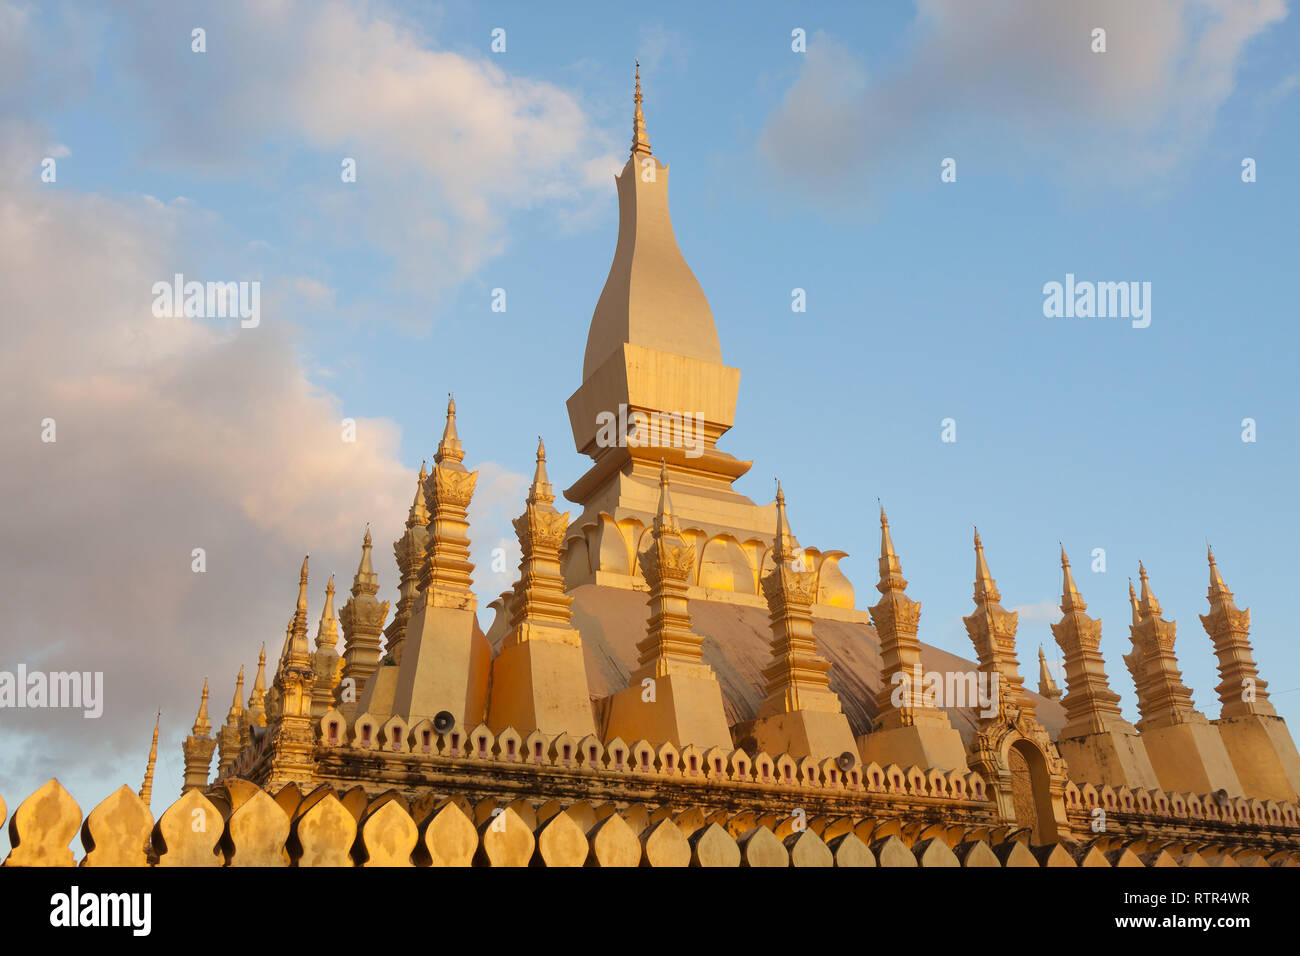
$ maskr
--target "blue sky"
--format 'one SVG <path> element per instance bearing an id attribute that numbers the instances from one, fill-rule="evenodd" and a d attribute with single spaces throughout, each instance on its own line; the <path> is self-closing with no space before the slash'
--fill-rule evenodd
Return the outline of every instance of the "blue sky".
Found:
<path id="1" fill-rule="evenodd" d="M 1255 655 L 1281 715 L 1300 724 L 1300 657 L 1294 631 L 1297 438 L 1295 293 L 1300 28 L 1283 0 L 1075 4 L 955 3 L 660 5 L 416 4 L 31 5 L 5 3 L 0 96 L 6 360 L 17 398 L 5 438 L 15 454 L 4 485 L 6 661 L 105 670 L 107 714 L 90 729 L 63 715 L 6 715 L 0 762 L 10 806 L 55 771 L 87 808 L 123 780 L 137 787 L 154 709 L 164 710 L 158 793 L 172 795 L 201 679 L 212 678 L 212 723 L 223 719 L 235 670 L 282 637 L 301 553 L 313 553 L 313 616 L 328 572 L 349 586 L 364 523 L 374 523 L 384 593 L 396 583 L 388 544 L 399 532 L 421 459 L 433 454 L 447 391 L 455 391 L 468 465 L 484 468 L 472 521 L 482 606 L 512 580 L 485 573 L 489 547 L 508 543 L 540 431 L 559 489 L 586 470 L 572 446 L 564 400 L 579 386 L 587 327 L 613 253 L 618 211 L 612 177 L 630 143 L 632 60 L 639 55 L 653 152 L 671 165 L 676 238 L 711 303 L 726 363 L 743 370 L 736 425 L 719 446 L 755 465 L 737 489 L 764 502 L 779 474 L 802 543 L 841 550 L 861 608 L 875 602 L 876 496 L 887 506 L 912 597 L 923 602 L 922 641 L 971 656 L 959 618 L 971 609 L 971 525 L 977 523 L 1006 607 L 1021 607 L 1020 664 L 1030 676 L 1060 595 L 1058 540 L 1066 545 L 1091 614 L 1101 617 L 1108 676 L 1132 718 L 1126 580 L 1143 560 L 1167 617 L 1179 621 L 1178 659 L 1200 710 L 1218 716 L 1212 648 L 1195 615 L 1205 611 L 1207 537 L 1239 605 L 1252 607 Z M 148 284 L 179 271 L 195 277 L 262 281 L 262 326 L 150 317 Z M 1151 327 L 1116 318 L 1045 319 L 1042 286 L 1065 278 L 1152 283 Z M 59 418 L 58 459 L 32 438 L 46 414 Z M 212 568 L 196 582 L 188 554 L 202 543 Z M 357 447 L 337 442 L 341 417 L 360 422 Z M 71 742 L 78 734 L 104 741 L 95 759 Z M 357 159 L 358 182 L 340 182 L 341 158 Z M 57 157 L 57 182 L 39 182 L 45 156 Z M 1088 572 L 1092 549 L 1106 549 L 1106 573 Z M 1107 52 L 1088 49 L 1095 26 L 1107 29 Z M 939 181 L 943 158 L 957 160 L 957 182 Z M 791 312 L 791 289 L 806 289 L 807 312 Z M 942 419 L 956 419 L 957 442 L 940 442 Z M 206 53 L 190 51 L 193 27 L 206 29 Z M 1242 158 L 1256 160 L 1257 182 L 1241 181 Z M 507 311 L 491 312 L 492 289 L 506 289 Z M 1242 419 L 1256 420 L 1258 441 L 1242 442 Z M 506 52 L 489 50 L 496 27 L 506 30 Z M 806 31 L 807 52 L 791 51 L 793 29 Z"/>

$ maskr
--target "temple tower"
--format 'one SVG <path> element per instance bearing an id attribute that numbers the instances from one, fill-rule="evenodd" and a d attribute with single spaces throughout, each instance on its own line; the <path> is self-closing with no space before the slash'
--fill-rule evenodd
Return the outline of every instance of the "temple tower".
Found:
<path id="1" fill-rule="evenodd" d="M 1194 706 L 1190 691 L 1182 682 L 1174 649 L 1176 624 L 1161 617 L 1162 610 L 1151 589 L 1145 568 L 1140 564 L 1141 595 L 1135 613 L 1139 621 L 1131 627 L 1133 650 L 1130 666 L 1136 676 L 1136 688 L 1140 718 L 1136 726 L 1141 733 L 1152 764 L 1163 790 L 1210 794 L 1223 788 L 1230 796 L 1243 796 L 1242 787 L 1218 730 Z"/>
<path id="2" fill-rule="evenodd" d="M 263 644 L 259 653 L 258 666 L 246 709 L 241 722 L 241 748 L 251 741 L 255 728 L 265 728 L 267 724 L 266 711 L 265 645 Z"/>
<path id="3" fill-rule="evenodd" d="M 447 710 L 468 730 L 485 719 L 492 650 L 476 619 L 477 604 L 472 586 L 467 514 L 478 476 L 463 466 L 464 452 L 456 430 L 454 399 L 449 399 L 445 427 L 425 489 L 425 500 L 431 504 L 431 524 L 419 582 L 420 592 L 412 606 L 393 688 L 392 713 L 405 718 L 412 724 Z M 362 697 L 361 712 L 379 713 L 380 688 Z"/>
<path id="4" fill-rule="evenodd" d="M 393 620 L 386 629 L 387 653 L 394 663 L 400 663 L 407 624 L 414 604 L 419 594 L 420 573 L 428 543 L 428 527 L 431 517 L 427 508 L 424 489 L 428 476 L 423 460 L 417 479 L 417 488 L 402 537 L 393 543 L 394 554 L 399 568 L 399 598 Z M 374 663 L 367 663 L 370 653 L 363 654 L 352 674 L 345 670 L 345 676 L 356 676 L 359 691 L 379 660 L 377 638 L 373 650 Z"/>
<path id="5" fill-rule="evenodd" d="M 1003 818 L 1031 829 L 1033 843 L 1047 843 L 1070 831 L 1063 798 L 1069 770 L 1045 727 L 1039 722 L 1031 698 L 1024 692 L 1016 655 L 1015 639 L 1018 626 L 1018 613 L 1006 611 L 1000 604 L 1001 597 L 986 561 L 978 530 L 973 537 L 976 559 L 974 592 L 975 612 L 963 619 L 977 653 L 979 664 L 976 685 L 983 699 L 974 703 L 979 710 L 979 727 L 970 745 L 968 765 L 984 778 Z M 961 701 L 946 701 L 950 706 Z"/>
<path id="6" fill-rule="evenodd" d="M 339 685 L 342 659 L 336 650 L 339 636 L 334 607 L 335 586 L 332 574 L 327 586 L 325 603 L 322 612 L 315 641 L 316 650 L 313 656 L 314 679 L 311 702 L 311 716 L 317 720 L 324 716 L 325 712 L 335 705 L 335 689 Z"/>
<path id="7" fill-rule="evenodd" d="M 752 465 L 718 449 L 717 441 L 734 425 L 740 370 L 724 365 L 717 328 L 706 296 L 678 246 L 668 209 L 669 166 L 652 152 L 644 118 L 638 68 L 630 155 L 616 180 L 619 204 L 619 230 L 613 261 L 591 319 L 579 388 L 567 402 L 576 449 L 593 460 L 590 469 L 563 493 L 582 510 L 569 527 L 562 562 L 568 588 L 590 583 L 631 590 L 644 590 L 635 554 L 642 532 L 653 522 L 658 497 L 657 474 L 662 460 L 672 469 L 676 515 L 682 529 L 703 537 L 700 561 L 685 583 L 693 597 L 766 608 L 758 578 L 775 524 L 775 503 L 758 505 L 731 487 Z M 855 611 L 853 588 L 838 567 L 844 552 L 808 550 L 809 570 L 815 574 L 814 615 L 866 622 L 864 613 Z"/>
<path id="8" fill-rule="evenodd" d="M 182 792 L 207 786 L 211 759 L 217 742 L 211 736 L 211 724 L 207 713 L 208 691 L 207 680 L 205 679 L 198 712 L 190 734 L 182 744 L 184 763 L 184 780 Z"/>
<path id="9" fill-rule="evenodd" d="M 147 809 L 150 805 L 153 780 L 156 762 L 160 720 L 160 710 L 157 715 L 144 777 L 138 794 Z M 206 678 L 205 680 L 205 693 L 206 691 Z"/>
<path id="10" fill-rule="evenodd" d="M 1038 650 L 1039 666 L 1039 695 L 1050 700 L 1059 700 L 1062 695 L 1060 690 L 1052 676 L 1041 643 Z"/>
<path id="11" fill-rule="evenodd" d="M 778 481 L 776 527 L 771 570 L 761 581 L 768 605 L 773 638 L 771 662 L 763 672 L 767 692 L 751 728 L 736 729 L 737 738 L 751 732 L 759 749 L 771 754 L 788 753 L 797 760 L 810 756 L 819 762 L 847 752 L 856 756 L 857 747 L 837 695 L 829 688 L 829 664 L 818 652 L 811 611 L 816 595 L 816 581 L 788 524 L 785 499 Z"/>
<path id="12" fill-rule="evenodd" d="M 1076 588 L 1067 556 L 1062 546 L 1061 559 L 1063 579 L 1061 604 L 1062 619 L 1050 628 L 1064 655 L 1067 690 L 1063 703 L 1066 713 L 1066 724 L 1058 735 L 1057 748 L 1069 766 L 1072 778 L 1077 782 L 1151 789 L 1159 785 L 1142 738 L 1120 712 L 1118 695 L 1110 689 L 1100 648 L 1102 621 L 1086 615 L 1087 606 Z"/>
<path id="13" fill-rule="evenodd" d="M 1220 718 L 1215 722 L 1246 796 L 1282 801 L 1295 801 L 1300 790 L 1300 755 L 1283 719 L 1277 715 L 1266 693 L 1267 683 L 1259 678 L 1249 639 L 1250 609 L 1237 609 L 1232 593 L 1222 581 L 1212 550 L 1207 549 L 1210 572 L 1210 583 L 1207 597 L 1211 613 L 1199 617 L 1213 643 L 1221 680 L 1216 690 L 1221 702 Z"/>
<path id="14" fill-rule="evenodd" d="M 895 551 L 887 517 L 882 506 L 878 589 L 882 598 L 869 611 L 880 642 L 881 668 L 881 687 L 877 694 L 877 715 L 871 732 L 856 739 L 863 763 L 874 761 L 882 767 L 894 762 L 900 766 L 939 767 L 948 770 L 967 768 L 965 749 L 958 731 L 952 727 L 946 712 L 925 698 L 918 632 L 921 604 L 908 598 L 899 558 Z"/>
<path id="15" fill-rule="evenodd" d="M 570 609 L 572 599 L 565 593 L 559 557 L 570 515 L 558 512 L 553 505 L 555 496 L 547 476 L 545 447 L 539 436 L 535 471 L 523 514 L 513 522 L 521 549 L 520 576 L 514 588 L 509 629 L 493 662 L 488 724 L 495 734 L 510 726 L 524 736 L 537 729 L 552 737 L 565 732 L 577 741 L 596 732 L 580 634 L 571 624 Z"/>
<path id="16" fill-rule="evenodd" d="M 340 681 L 343 685 L 336 704 L 347 713 L 351 711 L 380 660 L 380 638 L 390 602 L 379 602 L 376 597 L 379 589 L 378 577 L 372 566 L 372 539 L 368 525 L 363 540 L 361 558 L 356 572 L 348 601 L 342 607 L 339 614 L 344 636 L 344 652 Z M 422 492 L 418 500 L 423 506 Z"/>
<path id="17" fill-rule="evenodd" d="M 628 688 L 610 697 L 605 740 L 619 737 L 629 742 L 643 738 L 654 743 L 670 742 L 679 748 L 692 744 L 705 751 L 713 747 L 733 749 L 720 687 L 712 669 L 702 658 L 703 637 L 693 632 L 688 608 L 686 579 L 695 561 L 695 549 L 681 538 L 670 492 L 667 464 L 661 463 L 660 495 L 653 526 L 651 547 L 641 556 L 646 580 L 650 585 L 648 634 L 637 646 L 640 655 L 638 668 L 630 674 Z"/>
<path id="18" fill-rule="evenodd" d="M 316 677 L 307 637 L 307 597 L 308 559 L 304 558 L 300 574 L 298 601 L 281 660 L 273 681 L 275 700 L 270 710 L 267 729 L 270 763 L 266 784 L 272 790 L 291 783 L 307 785 L 314 782 L 315 764 L 313 757 L 315 732 L 312 710 L 313 693 Z"/>
<path id="19" fill-rule="evenodd" d="M 1018 613 L 1006 611 L 1000 604 L 1000 594 L 988 568 L 978 530 L 973 534 L 976 559 L 976 575 L 974 585 L 975 612 L 962 620 L 977 652 L 980 671 L 988 676 L 988 685 L 990 696 L 996 684 L 997 706 L 1017 708 L 1028 718 L 1035 718 L 1035 705 L 1024 691 L 1015 649 L 1015 637 L 1018 626 Z"/>
<path id="20" fill-rule="evenodd" d="M 234 763 L 241 748 L 240 731 L 244 713 L 242 701 L 244 678 L 244 671 L 242 665 L 238 673 L 232 703 L 222 727 L 217 736 L 218 748 L 218 777 L 225 775 Z"/>

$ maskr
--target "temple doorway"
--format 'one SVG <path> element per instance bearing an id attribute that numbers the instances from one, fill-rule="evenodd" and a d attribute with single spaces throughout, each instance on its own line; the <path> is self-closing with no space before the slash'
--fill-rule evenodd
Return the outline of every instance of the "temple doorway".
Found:
<path id="1" fill-rule="evenodd" d="M 1051 806 L 1049 778 L 1045 759 L 1037 747 L 1027 740 L 1021 739 L 1012 744 L 1008 752 L 1008 764 L 1011 776 L 1013 806 L 1017 825 L 1031 829 L 1031 844 L 1039 845 L 1057 840 L 1057 830 Z"/>

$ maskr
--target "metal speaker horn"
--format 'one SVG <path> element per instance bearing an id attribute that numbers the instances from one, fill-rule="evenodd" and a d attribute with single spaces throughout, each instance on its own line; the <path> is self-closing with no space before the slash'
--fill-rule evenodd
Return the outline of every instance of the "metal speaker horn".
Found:
<path id="1" fill-rule="evenodd" d="M 1219 806 L 1227 806 L 1229 802 L 1229 796 L 1226 789 L 1219 789 L 1213 793 L 1214 798 Z"/>
<path id="2" fill-rule="evenodd" d="M 842 772 L 847 773 L 854 767 L 857 762 L 857 756 L 851 752 L 845 751 L 836 758 L 836 764 Z"/>
<path id="3" fill-rule="evenodd" d="M 433 726 L 436 732 L 440 734 L 444 734 L 448 732 L 455 726 L 456 720 L 453 714 L 447 711 L 439 711 L 433 719 Z"/>

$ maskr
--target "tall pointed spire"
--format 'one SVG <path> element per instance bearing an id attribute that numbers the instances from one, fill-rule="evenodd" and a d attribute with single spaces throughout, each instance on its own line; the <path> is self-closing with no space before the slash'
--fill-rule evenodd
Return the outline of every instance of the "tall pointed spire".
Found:
<path id="1" fill-rule="evenodd" d="M 876 694 L 876 716 L 870 732 L 858 738 L 858 746 L 863 762 L 940 767 L 949 770 L 966 769 L 965 749 L 960 737 L 935 699 L 926 697 L 919 642 L 917 636 L 922 605 L 906 595 L 907 584 L 892 537 L 888 518 L 882 504 L 880 511 L 881 535 L 878 590 L 882 598 L 868 610 L 880 643 L 880 687 Z"/>
<path id="2" fill-rule="evenodd" d="M 885 510 L 881 504 L 880 511 L 881 537 L 880 556 L 878 563 L 880 578 L 876 588 L 882 595 L 892 591 L 905 591 L 908 582 L 902 577 L 901 562 L 895 550 L 888 520 Z"/>
<path id="3" fill-rule="evenodd" d="M 537 447 L 535 472 L 527 500 L 527 504 L 550 504 L 556 500 L 546 470 L 546 453 L 544 443 L 540 435 Z"/>
<path id="4" fill-rule="evenodd" d="M 1266 689 L 1269 684 L 1260 678 L 1249 639 L 1250 610 L 1237 608 L 1233 594 L 1226 586 L 1217 566 L 1213 552 L 1207 544 L 1210 583 L 1207 594 L 1211 612 L 1199 616 L 1204 628 L 1211 638 L 1218 663 L 1220 682 L 1215 689 L 1221 702 L 1221 717 L 1252 715 L 1274 716 L 1276 712 L 1268 697 Z"/>
<path id="5" fill-rule="evenodd" d="M 309 784 L 316 770 L 312 752 L 315 744 L 312 716 L 322 693 L 317 690 L 316 659 L 310 649 L 308 640 L 307 605 L 308 560 L 305 556 L 300 573 L 298 598 L 295 613 L 289 625 L 284 652 L 274 676 L 270 702 L 267 709 L 267 748 L 270 755 L 265 784 L 275 788 L 291 783 Z M 337 642 L 332 603 L 333 591 L 331 579 L 321 623 L 322 634 L 318 635 L 318 645 L 325 656 L 338 659 L 330 641 Z"/>
<path id="6" fill-rule="evenodd" d="M 796 539 L 790 529 L 786 512 L 786 502 L 779 479 L 776 482 L 776 495 L 777 523 L 773 551 L 774 560 L 778 563 L 792 559 L 796 559 L 801 550 Z"/>
<path id="7" fill-rule="evenodd" d="M 1134 658 L 1132 669 L 1135 675 L 1138 706 L 1141 717 L 1136 726 L 1140 731 L 1194 720 L 1204 723 L 1205 717 L 1195 710 L 1191 692 L 1182 682 L 1174 648 L 1177 623 L 1162 619 L 1160 605 L 1153 592 L 1144 565 L 1139 562 L 1140 593 L 1134 612 L 1139 621 L 1131 628 Z"/>
<path id="8" fill-rule="evenodd" d="M 654 521 L 654 527 L 666 534 L 678 535 L 679 530 L 673 508 L 669 483 L 669 477 L 666 462 L 662 458 L 659 480 L 660 491 L 657 511 Z"/>
<path id="9" fill-rule="evenodd" d="M 265 727 L 267 723 L 266 712 L 266 676 L 265 672 L 266 650 L 263 642 L 258 659 L 258 666 L 241 729 L 241 745 L 249 743 L 252 727 Z"/>
<path id="10" fill-rule="evenodd" d="M 300 570 L 299 589 L 295 613 L 290 623 L 286 641 L 286 646 L 281 662 L 281 670 L 285 665 L 294 666 L 305 666 L 309 663 L 310 651 L 307 639 L 308 627 L 308 599 L 307 595 L 308 579 L 308 556 L 305 556 Z"/>
<path id="11" fill-rule="evenodd" d="M 160 714 L 160 709 L 156 716 L 155 726 L 153 730 L 152 740 L 147 762 L 146 770 L 141 787 L 138 794 L 147 808 L 151 803 L 151 793 L 157 755 L 157 747 L 159 734 Z M 205 681 L 205 693 L 206 691 L 206 679 Z"/>
<path id="12" fill-rule="evenodd" d="M 1084 736 L 1113 729 L 1121 733 L 1134 733 L 1133 728 L 1123 720 L 1118 703 L 1120 698 L 1109 686 L 1100 649 L 1102 621 L 1086 615 L 1087 605 L 1074 582 L 1068 557 L 1062 545 L 1060 556 L 1062 575 L 1061 621 L 1050 625 L 1053 634 L 1063 653 L 1067 691 L 1063 701 L 1068 722 L 1060 734 L 1061 738 Z"/>
<path id="13" fill-rule="evenodd" d="M 1052 700 L 1060 699 L 1061 693 L 1050 672 L 1041 644 L 1038 649 L 1039 667 L 1039 695 Z"/>
<path id="14" fill-rule="evenodd" d="M 349 597 L 338 613 L 343 635 L 342 669 L 338 680 L 351 679 L 357 696 L 350 701 L 346 700 L 339 702 L 344 706 L 355 701 L 378 665 L 380 658 L 380 637 L 390 603 L 376 600 L 379 587 L 371 556 L 372 544 L 370 529 L 368 524 L 362 543 L 362 552 Z M 402 548 L 411 538 L 413 526 L 409 521 L 406 533 L 393 546 L 403 573 L 403 587 L 409 586 L 410 594 L 403 590 L 402 597 L 409 604 L 414 598 L 415 571 L 411 566 L 416 559 L 415 551 Z M 413 506 L 412 514 L 422 543 L 427 533 Z M 423 491 L 418 489 L 416 502 L 423 509 Z M 427 477 L 422 466 L 421 471 L 422 480 Z M 390 653 L 394 650 L 390 634 Z"/>
<path id="15" fill-rule="evenodd" d="M 233 698 L 224 723 L 217 736 L 218 746 L 218 777 L 225 775 L 233 764 L 241 747 L 240 733 L 244 715 L 243 700 L 244 669 L 241 664 L 237 677 Z"/>
<path id="16" fill-rule="evenodd" d="M 977 605 L 985 603 L 996 604 L 1000 602 L 1000 596 L 994 580 L 989 571 L 985 557 L 980 537 L 976 528 L 974 532 L 974 546 L 976 554 L 976 574 L 974 588 L 974 600 Z"/>
<path id="17" fill-rule="evenodd" d="M 642 108 L 643 97 L 641 88 L 638 58 L 636 61 L 633 136 L 631 150 L 631 154 L 634 158 L 639 155 L 647 157 L 651 156 L 651 145 L 649 140 Z"/>
<path id="18" fill-rule="evenodd" d="M 387 655 L 399 664 L 411 609 L 419 590 L 420 575 L 427 547 L 431 515 L 427 506 L 426 489 L 429 477 L 423 460 L 417 480 L 417 489 L 403 534 L 392 546 L 399 570 L 398 600 L 392 621 L 384 632 L 387 638 Z M 354 655 L 345 652 L 346 663 L 343 677 L 356 680 L 358 694 L 379 663 L 378 640 L 372 648 L 363 644 Z M 344 619 L 345 637 L 348 632 L 348 624 Z M 377 588 L 368 594 L 377 594 Z M 354 583 L 354 599 L 357 594 Z"/>
<path id="19" fill-rule="evenodd" d="M 425 489 L 425 499 L 431 515 L 419 568 L 417 588 L 402 634 L 396 674 L 376 671 L 356 706 L 373 710 L 377 705 L 413 723 L 447 710 L 468 730 L 485 719 L 492 650 L 476 619 L 477 598 L 473 590 L 468 514 L 479 474 L 464 466 L 465 452 L 457 431 L 455 399 L 449 395 L 445 428 Z M 397 545 L 399 550 L 415 544 L 414 529 Z M 391 690 L 391 706 L 386 703 Z"/>
<path id="20" fill-rule="evenodd" d="M 453 395 L 449 392 L 444 432 L 436 452 L 434 461 L 437 466 L 448 460 L 457 463 L 464 461 L 465 453 L 457 434 L 456 419 L 456 409 Z"/>
<path id="21" fill-rule="evenodd" d="M 1141 587 L 1139 609 L 1143 617 L 1153 614 L 1158 616 L 1163 611 L 1150 586 L 1147 573 L 1143 564 L 1139 561 L 1139 568 Z"/>
<path id="22" fill-rule="evenodd" d="M 689 582 L 695 563 L 696 549 L 682 538 L 673 511 L 666 463 L 661 460 L 658 507 L 651 526 L 651 546 L 638 556 L 649 591 L 649 617 L 646 636 L 635 645 L 640 656 L 626 689 L 612 696 L 606 732 L 606 738 L 661 740 L 679 747 L 694 744 L 703 751 L 715 746 L 728 748 L 733 745 L 716 676 L 702 657 L 703 637 L 693 631 L 688 602 Z M 650 685 L 657 688 L 651 700 L 641 696 Z"/>
<path id="23" fill-rule="evenodd" d="M 1058 734 L 1058 748 L 1076 780 L 1100 785 L 1106 783 L 1151 789 L 1159 783 L 1146 751 L 1145 744 L 1133 726 L 1124 719 L 1119 706 L 1120 696 L 1110 688 L 1100 647 L 1102 621 L 1086 614 L 1087 607 L 1072 577 L 1069 560 L 1062 545 L 1060 558 L 1062 571 L 1061 621 L 1050 624 L 1051 631 L 1064 656 L 1066 692 L 1062 701 L 1067 721 Z M 1058 690 L 1046 669 L 1045 657 L 1040 647 L 1040 693 L 1048 696 L 1046 689 Z M 1137 665 L 1134 655 L 1124 656 L 1131 673 Z"/>
<path id="24" fill-rule="evenodd" d="M 1060 557 L 1063 574 L 1062 597 L 1060 607 L 1062 611 L 1068 614 L 1075 610 L 1085 611 L 1087 606 L 1079 592 L 1073 578 L 1068 557 L 1062 544 L 1060 548 Z"/>
<path id="25" fill-rule="evenodd" d="M 974 529 L 974 545 L 976 564 L 974 594 L 975 612 L 962 619 L 976 649 L 981 671 L 998 677 L 998 720 L 1006 719 L 1007 707 L 1014 707 L 1025 717 L 1034 718 L 1035 706 L 1023 688 L 1024 678 L 1019 674 L 1015 643 L 1019 613 L 1006 611 L 1000 604 L 1000 594 L 988 567 L 979 533 Z"/>
<path id="26" fill-rule="evenodd" d="M 407 528 L 427 526 L 430 516 L 427 508 L 424 489 L 427 478 L 426 462 L 422 460 L 421 467 L 418 475 L 416 492 L 408 515 Z"/>
<path id="27" fill-rule="evenodd" d="M 211 725 L 208 713 L 208 702 L 209 696 L 208 681 L 205 677 L 201 693 L 201 699 L 195 722 L 191 732 L 197 736 L 207 737 L 211 732 Z"/>
<path id="28" fill-rule="evenodd" d="M 545 464 L 545 445 L 539 435 L 535 471 L 522 514 L 513 521 L 520 550 L 519 575 L 507 600 L 507 629 L 492 665 L 492 688 L 486 722 L 495 733 L 511 727 L 524 736 L 537 729 L 550 736 L 565 731 L 576 740 L 598 732 L 591 706 L 580 632 L 572 626 L 570 607 L 572 599 L 565 591 L 560 557 L 570 516 L 557 511 Z"/>
<path id="29" fill-rule="evenodd" d="M 777 480 L 776 501 L 776 526 L 771 569 L 760 581 L 768 607 L 772 635 L 770 664 L 762 671 L 766 692 L 752 730 L 757 747 L 769 753 L 788 753 L 797 760 L 808 756 L 819 762 L 857 749 L 838 696 L 830 688 L 830 663 L 820 654 L 814 633 L 811 609 L 816 597 L 816 576 L 805 560 L 787 521 L 785 496 Z"/>
<path id="30" fill-rule="evenodd" d="M 208 714 L 208 682 L 205 677 L 198 712 L 190 734 L 183 742 L 182 747 L 184 760 L 184 781 L 182 792 L 206 786 L 212 757 L 217 741 L 211 737 L 211 726 Z"/>
<path id="31" fill-rule="evenodd" d="M 312 691 L 311 714 L 313 718 L 321 718 L 335 703 L 335 691 L 341 679 L 342 660 L 337 650 L 339 635 L 334 606 L 335 585 L 331 574 L 327 587 L 326 598 L 318 627 L 312 664 L 315 676 Z M 362 566 L 368 563 L 370 538 L 368 528 L 363 546 Z"/>
<path id="32" fill-rule="evenodd" d="M 326 598 L 319 622 L 315 645 L 318 649 L 325 647 L 333 648 L 337 645 L 338 635 L 337 623 L 334 606 L 335 585 L 332 573 L 327 583 Z M 363 552 L 362 564 L 366 563 L 368 558 L 370 545 L 370 539 L 368 529 Z"/>
<path id="33" fill-rule="evenodd" d="M 1139 624 L 1142 616 L 1137 596 L 1131 576 L 1128 580 L 1128 585 L 1131 615 L 1131 623 L 1135 626 Z"/>

